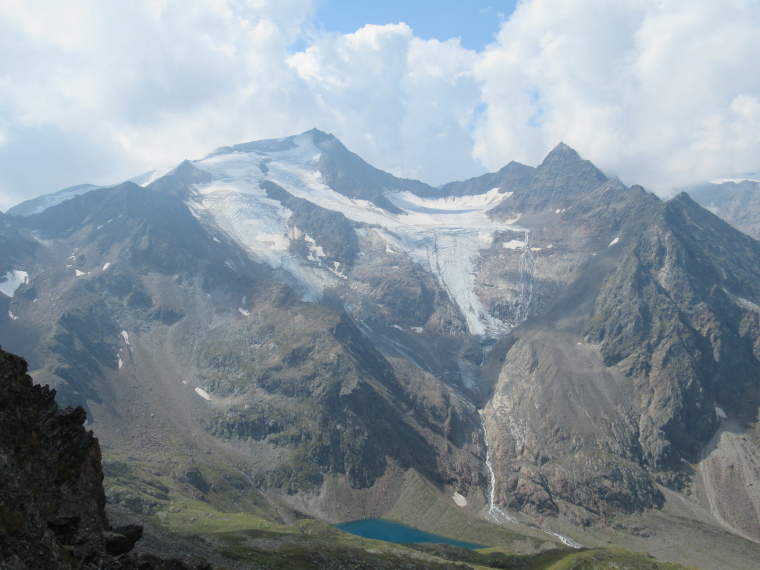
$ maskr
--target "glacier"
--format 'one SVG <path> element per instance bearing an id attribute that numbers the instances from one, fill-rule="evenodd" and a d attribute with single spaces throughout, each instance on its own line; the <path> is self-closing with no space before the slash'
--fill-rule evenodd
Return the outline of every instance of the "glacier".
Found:
<path id="1" fill-rule="evenodd" d="M 321 248 L 310 240 L 314 255 L 308 264 L 288 253 L 291 239 L 298 236 L 288 224 L 291 212 L 279 202 L 268 197 L 260 185 L 265 180 L 273 181 L 295 197 L 307 200 L 320 207 L 341 213 L 350 220 L 373 228 L 388 241 L 390 249 L 404 252 L 425 269 L 432 272 L 464 316 L 470 333 L 479 336 L 496 336 L 509 330 L 510 325 L 490 315 L 474 291 L 477 256 L 481 250 L 490 247 L 497 231 L 525 231 L 513 220 L 502 222 L 490 219 L 485 213 L 510 196 L 495 188 L 483 194 L 462 197 L 428 198 L 390 188 L 385 196 L 401 213 L 388 212 L 366 200 L 349 198 L 326 185 L 317 167 L 321 152 L 309 133 L 294 137 L 294 145 L 286 150 L 219 153 L 192 163 L 195 167 L 212 175 L 212 182 L 196 186 L 196 193 L 187 203 L 195 215 L 213 223 L 217 228 L 245 247 L 253 259 L 289 273 L 301 286 L 303 300 L 319 300 L 326 288 L 336 286 L 342 276 L 335 269 L 318 263 Z"/>

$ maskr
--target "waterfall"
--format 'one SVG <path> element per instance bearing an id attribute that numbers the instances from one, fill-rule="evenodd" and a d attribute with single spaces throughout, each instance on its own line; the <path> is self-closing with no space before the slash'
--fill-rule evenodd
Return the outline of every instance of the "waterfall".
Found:
<path id="1" fill-rule="evenodd" d="M 522 524 L 495 504 L 495 490 L 496 484 L 495 473 L 490 458 L 490 454 L 488 442 L 488 435 L 486 427 L 484 411 L 479 409 L 484 436 L 484 444 L 486 452 L 486 465 L 489 471 L 490 483 L 490 497 L 488 514 L 497 524 L 501 524 L 509 522 L 513 523 Z M 581 544 L 576 542 L 569 538 L 549 530 L 540 528 L 541 531 L 559 540 L 567 546 L 576 549 L 584 548 Z"/>
<path id="2" fill-rule="evenodd" d="M 515 304 L 515 324 L 518 324 L 528 318 L 533 291 L 533 285 L 535 277 L 537 273 L 537 260 L 532 249 L 532 238 L 529 231 L 525 231 L 523 251 L 520 257 L 518 271 L 519 290 Z"/>
<path id="3" fill-rule="evenodd" d="M 488 442 L 488 438 L 485 421 L 485 417 L 482 409 L 480 412 L 484 436 L 484 442 L 486 453 L 486 465 L 489 471 L 490 479 L 490 499 L 489 514 L 495 522 L 501 524 L 501 523 L 510 522 L 514 523 L 518 522 L 495 504 L 495 488 L 496 484 L 495 475 L 492 464 L 490 460 L 490 455 Z"/>

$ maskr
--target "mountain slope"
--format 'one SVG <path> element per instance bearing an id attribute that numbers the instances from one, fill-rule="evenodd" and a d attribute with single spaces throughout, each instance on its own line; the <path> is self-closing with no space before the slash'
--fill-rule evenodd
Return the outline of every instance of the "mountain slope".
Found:
<path id="1" fill-rule="evenodd" d="M 627 188 L 560 143 L 537 168 L 511 163 L 497 173 L 435 189 L 375 170 L 324 132 L 312 131 L 297 136 L 228 147 L 154 176 L 144 187 L 131 183 L 89 192 L 30 216 L 5 218 L 5 237 L 22 245 L 8 262 L 15 288 L 3 297 L 13 318 L 0 316 L 0 342 L 30 359 L 36 379 L 56 385 L 63 402 L 85 401 L 109 453 L 131 455 L 148 465 L 148 450 L 164 458 L 152 471 L 224 508 L 250 508 L 287 522 L 301 512 L 332 521 L 394 513 L 407 518 L 418 514 L 398 503 L 420 484 L 458 516 L 504 520 L 509 516 L 561 528 L 580 542 L 599 540 L 581 528 L 609 529 L 616 517 L 646 517 L 680 498 L 693 509 L 694 545 L 721 525 L 754 540 L 758 514 L 751 492 L 753 445 L 715 437 L 728 422 L 752 438 L 758 405 L 758 245 L 682 195 L 666 204 L 637 186 Z M 119 504 L 152 513 L 162 501 L 127 485 L 111 492 Z M 729 488 L 728 462 L 717 457 L 746 458 L 740 508 L 719 489 Z M 662 548 L 664 538 L 651 538 L 651 549 Z"/>
<path id="2" fill-rule="evenodd" d="M 273 281 L 273 271 L 252 262 L 236 244 L 210 233 L 173 194 L 129 184 L 92 192 L 20 220 L 27 229 L 37 232 L 49 244 L 25 261 L 31 280 L 10 300 L 18 318 L 6 325 L 7 345 L 28 355 L 37 375 L 56 386 L 62 403 L 86 402 L 108 446 L 115 446 L 121 432 L 135 432 L 138 446 L 158 448 L 166 444 L 168 427 L 182 432 L 202 426 L 218 449 L 235 448 L 255 484 L 287 497 L 297 493 L 318 494 L 325 484 L 357 490 L 372 487 L 387 471 L 415 469 L 433 482 L 467 491 L 484 483 L 478 440 L 479 422 L 473 405 L 423 371 L 381 355 L 342 310 L 301 301 L 287 285 Z M 309 507 L 331 517 L 350 506 L 330 502 Z M 156 416 L 169 423 L 162 428 L 148 427 Z M 34 287 L 39 293 L 31 299 L 22 294 Z M 318 224 L 316 216 L 305 214 L 307 223 Z"/>

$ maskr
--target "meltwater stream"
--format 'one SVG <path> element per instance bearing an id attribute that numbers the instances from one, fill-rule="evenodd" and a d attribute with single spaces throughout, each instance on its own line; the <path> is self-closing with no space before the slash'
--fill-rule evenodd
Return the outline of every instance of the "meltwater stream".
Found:
<path id="1" fill-rule="evenodd" d="M 537 260 L 532 247 L 532 238 L 529 231 L 525 230 L 524 244 L 519 262 L 518 273 L 519 289 L 516 301 L 516 319 L 515 326 L 528 318 L 533 294 L 533 286 L 535 278 L 537 274 Z"/>
<path id="2" fill-rule="evenodd" d="M 490 490 L 490 504 L 488 513 L 496 523 L 501 524 L 508 522 L 520 524 L 524 524 L 509 515 L 495 503 L 495 485 L 496 487 L 495 473 L 491 462 L 488 441 L 488 435 L 483 411 L 479 409 L 484 436 L 484 443 L 486 451 L 486 465 L 489 471 L 490 480 L 489 484 Z M 556 538 L 569 547 L 577 549 L 583 548 L 583 546 L 569 538 L 548 530 L 540 528 L 541 531 Z"/>

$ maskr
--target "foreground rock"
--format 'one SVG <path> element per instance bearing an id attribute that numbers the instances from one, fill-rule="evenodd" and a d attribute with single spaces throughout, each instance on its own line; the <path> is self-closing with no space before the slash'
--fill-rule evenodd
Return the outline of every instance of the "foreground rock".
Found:
<path id="1" fill-rule="evenodd" d="M 97 438 L 83 427 L 87 415 L 81 407 L 61 409 L 55 402 L 55 391 L 33 384 L 27 373 L 27 363 L 19 357 L 0 350 L 0 567 L 35 570 L 70 568 L 178 568 L 189 568 L 184 563 L 126 555 L 142 535 L 143 527 L 135 525 L 111 528 L 104 512 L 106 499 L 102 483 L 101 453 Z"/>

